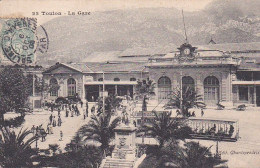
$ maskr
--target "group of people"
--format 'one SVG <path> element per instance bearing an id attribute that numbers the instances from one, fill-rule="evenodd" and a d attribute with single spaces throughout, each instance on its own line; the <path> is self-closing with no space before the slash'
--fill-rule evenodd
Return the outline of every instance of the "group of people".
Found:
<path id="1" fill-rule="evenodd" d="M 61 104 L 56 108 L 54 108 L 55 106 L 55 104 L 54 103 L 50 103 L 50 110 L 52 113 L 51 115 L 50 113 L 49 119 L 46 130 L 42 127 L 42 123 L 40 126 L 37 126 L 33 125 L 31 129 L 31 133 L 32 132 L 34 136 L 40 137 L 42 138 L 42 142 L 46 140 L 46 136 L 49 134 L 54 134 L 54 130 L 53 132 L 54 127 L 60 127 L 62 124 L 61 112 L 64 111 L 65 111 L 65 117 L 71 117 L 78 116 L 80 115 L 80 111 L 78 106 L 80 105 L 80 108 L 82 108 L 84 116 L 84 119 L 89 116 L 89 105 L 87 100 L 86 104 L 86 108 L 84 113 L 83 106 L 83 102 L 81 101 L 78 103 L 74 104 L 68 103 L 70 104 Z M 96 109 L 95 105 L 91 107 L 91 112 L 92 114 L 95 113 Z M 54 109 L 58 109 L 57 110 L 58 112 L 58 116 L 55 116 L 53 112 L 54 112 Z M 60 133 L 60 139 L 58 140 L 62 140 L 63 136 L 63 132 L 61 130 Z"/>

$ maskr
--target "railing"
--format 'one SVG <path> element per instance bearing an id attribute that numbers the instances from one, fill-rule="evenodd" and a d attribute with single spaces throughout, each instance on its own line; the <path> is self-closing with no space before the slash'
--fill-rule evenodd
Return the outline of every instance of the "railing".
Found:
<path id="1" fill-rule="evenodd" d="M 192 129 L 192 133 L 190 135 L 192 140 L 193 139 L 203 139 L 208 140 L 229 141 L 237 141 L 239 137 L 239 125 L 238 121 L 234 120 L 209 118 L 195 117 L 190 117 L 186 119 L 182 118 L 177 118 L 175 119 L 182 120 L 186 120 L 188 125 Z M 143 120 L 142 117 L 142 113 L 140 112 L 135 115 L 137 116 L 132 116 L 135 121 L 137 126 L 141 126 L 143 122 L 147 124 L 151 123 L 154 119 L 155 117 L 153 113 L 149 112 L 144 112 L 143 115 Z"/>
<path id="2" fill-rule="evenodd" d="M 234 120 L 213 119 L 196 118 L 194 117 L 188 119 L 188 124 L 192 129 L 192 131 L 191 138 L 196 139 L 218 140 L 227 141 L 237 141 L 239 137 L 239 126 L 238 121 Z"/>

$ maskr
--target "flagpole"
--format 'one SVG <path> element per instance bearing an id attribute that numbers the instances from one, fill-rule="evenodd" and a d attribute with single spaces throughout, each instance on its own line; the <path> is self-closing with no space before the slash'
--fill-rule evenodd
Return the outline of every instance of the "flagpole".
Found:
<path id="1" fill-rule="evenodd" d="M 103 114 L 105 114 L 105 97 L 104 92 L 105 94 L 105 75 L 103 70 L 103 95 L 102 93 L 103 99 Z"/>

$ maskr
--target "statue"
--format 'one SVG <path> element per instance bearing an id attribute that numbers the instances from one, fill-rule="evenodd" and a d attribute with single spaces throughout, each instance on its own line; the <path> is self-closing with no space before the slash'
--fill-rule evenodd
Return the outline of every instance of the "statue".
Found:
<path id="1" fill-rule="evenodd" d="M 126 111 L 126 107 L 123 107 L 121 119 L 122 123 L 126 124 L 124 125 L 129 125 L 129 121 L 128 114 Z"/>

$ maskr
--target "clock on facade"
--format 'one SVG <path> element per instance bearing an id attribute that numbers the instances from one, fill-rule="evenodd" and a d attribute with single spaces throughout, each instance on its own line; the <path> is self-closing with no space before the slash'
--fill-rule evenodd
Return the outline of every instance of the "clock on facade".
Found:
<path id="1" fill-rule="evenodd" d="M 180 50 L 180 54 L 178 56 L 179 61 L 182 62 L 191 61 L 193 60 L 195 56 L 194 52 L 195 52 L 196 47 L 192 47 L 190 44 L 186 43 L 183 44 L 179 47 L 181 48 L 177 48 Z"/>
<path id="2" fill-rule="evenodd" d="M 183 52 L 185 56 L 186 55 L 189 55 L 191 53 L 189 48 L 184 48 Z"/>

